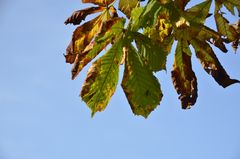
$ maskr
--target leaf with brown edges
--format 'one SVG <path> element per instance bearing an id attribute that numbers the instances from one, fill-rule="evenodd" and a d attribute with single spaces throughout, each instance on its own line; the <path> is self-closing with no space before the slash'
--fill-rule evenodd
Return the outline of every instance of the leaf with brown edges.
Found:
<path id="1" fill-rule="evenodd" d="M 85 66 L 90 62 L 110 43 L 111 43 L 114 38 L 118 36 L 122 33 L 122 28 L 124 27 L 124 23 L 125 21 L 121 18 L 113 18 L 103 23 L 101 30 L 97 37 L 96 37 L 94 41 L 93 41 L 86 47 L 84 51 L 79 54 L 78 54 L 73 66 L 72 71 L 72 79 L 76 79 L 75 78 L 83 68 Z"/>
<path id="2" fill-rule="evenodd" d="M 87 77 L 84 83 L 80 94 L 83 100 L 89 107 L 92 111 L 92 116 L 98 111 L 103 111 L 106 107 L 111 98 L 115 91 L 118 82 L 119 70 L 120 63 L 122 59 L 122 55 L 123 40 L 120 40 L 113 44 L 113 45 L 108 51 L 107 53 L 102 56 L 102 57 L 95 61 L 89 69 L 88 72 Z"/>
<path id="3" fill-rule="evenodd" d="M 86 17 L 87 16 L 91 14 L 103 11 L 106 8 L 104 7 L 89 7 L 91 8 L 87 8 L 82 10 L 76 11 L 64 22 L 66 25 L 69 24 L 77 25 L 81 23 L 83 19 L 84 21 Z"/>
<path id="4" fill-rule="evenodd" d="M 231 79 L 225 70 L 222 66 L 212 49 L 208 43 L 200 41 L 201 40 L 196 39 L 192 39 L 191 42 L 191 44 L 195 50 L 197 58 L 199 59 L 202 65 L 206 72 L 212 76 L 218 84 L 225 88 L 226 87 L 235 83 L 239 83 L 240 81 L 239 81 L 235 79 Z"/>
<path id="5" fill-rule="evenodd" d="M 188 109 L 195 104 L 198 96 L 197 90 L 198 92 L 197 85 L 197 79 L 192 69 L 191 58 L 191 54 L 187 41 L 180 40 L 178 42 L 175 54 L 173 69 L 171 73 L 172 75 L 172 79 L 174 86 L 176 90 L 179 95 L 179 99 L 181 100 L 181 104 L 183 109 Z"/>

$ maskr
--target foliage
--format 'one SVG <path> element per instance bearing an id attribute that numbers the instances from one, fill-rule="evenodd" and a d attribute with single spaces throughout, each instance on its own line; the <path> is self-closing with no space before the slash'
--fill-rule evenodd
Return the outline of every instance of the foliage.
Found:
<path id="1" fill-rule="evenodd" d="M 235 24 L 230 24 L 221 8 L 225 7 L 233 16 L 240 16 L 240 0 L 206 0 L 190 8 L 185 8 L 190 0 L 150 0 L 142 6 L 140 0 L 82 0 L 83 3 L 93 3 L 95 6 L 74 12 L 65 22 L 65 24 L 79 25 L 73 33 L 72 38 L 65 55 L 67 63 L 73 64 L 72 73 L 73 80 L 85 66 L 90 62 L 104 49 L 108 48 L 105 54 L 94 62 L 88 71 L 87 76 L 82 88 L 81 94 L 82 100 L 92 109 L 92 115 L 98 111 L 103 111 L 106 107 L 111 97 L 114 93 L 118 82 L 119 68 L 121 64 L 125 65 L 123 79 L 121 85 L 134 114 L 146 117 L 159 105 L 163 95 L 160 87 L 160 83 L 154 75 L 155 72 L 166 70 L 166 58 L 170 53 L 174 41 L 177 41 L 173 68 L 171 72 L 173 84 L 179 96 L 183 109 L 187 109 L 194 105 L 198 97 L 197 78 L 193 70 L 191 62 L 192 52 L 189 46 L 192 46 L 196 55 L 206 72 L 213 77 L 216 82 L 224 88 L 239 81 L 235 79 L 231 79 L 219 61 L 212 48 L 213 45 L 218 48 L 223 52 L 227 52 L 225 45 L 231 43 L 234 50 L 236 51 L 240 42 L 240 20 Z M 217 31 L 205 25 L 205 21 L 209 16 L 213 16 L 217 27 Z M 99 13 L 95 18 L 82 24 L 82 21 L 89 15 L 94 13 Z M 215 3 L 214 13 L 210 13 L 210 7 Z M 118 15 L 120 11 L 125 14 L 125 18 Z M 118 2 L 118 9 L 114 8 Z"/>

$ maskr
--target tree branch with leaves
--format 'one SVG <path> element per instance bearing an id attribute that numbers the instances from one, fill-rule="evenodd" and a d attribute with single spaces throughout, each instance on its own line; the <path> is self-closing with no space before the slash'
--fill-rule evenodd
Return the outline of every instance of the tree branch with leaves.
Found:
<path id="1" fill-rule="evenodd" d="M 198 96 L 197 79 L 192 68 L 191 56 L 194 53 L 207 73 L 212 76 L 217 83 L 224 88 L 232 84 L 240 83 L 240 81 L 235 79 L 231 79 L 219 61 L 212 48 L 214 46 L 224 53 L 228 51 L 226 45 L 231 43 L 235 53 L 240 43 L 240 20 L 234 24 L 230 24 L 221 8 L 225 7 L 233 16 L 240 17 L 240 0 L 206 0 L 189 8 L 186 7 L 190 0 L 149 0 L 142 6 L 140 0 L 82 0 L 82 3 L 93 3 L 93 7 L 88 8 L 74 12 L 65 22 L 65 24 L 79 25 L 73 33 L 71 42 L 67 48 L 65 57 L 67 63 L 73 64 L 72 73 L 72 80 L 76 77 L 83 68 L 108 46 L 108 50 L 101 57 L 94 61 L 89 69 L 80 94 L 83 100 L 89 107 L 92 111 L 92 116 L 97 112 L 105 109 L 116 89 L 118 82 L 120 65 L 124 63 L 124 73 L 121 85 L 134 114 L 146 117 L 159 105 L 163 95 L 158 79 L 154 75 L 155 72 L 166 70 L 166 59 L 170 52 L 175 40 L 177 44 L 174 57 L 174 64 L 171 72 L 173 84 L 178 94 L 183 109 L 189 109 L 195 104 Z M 213 15 L 217 28 L 216 30 L 205 25 L 205 20 Z M 96 17 L 82 24 L 86 17 L 94 13 L 99 13 Z M 214 13 L 210 13 L 210 7 L 215 3 Z M 121 17 L 118 15 L 121 11 L 125 16 Z M 192 52 L 190 46 L 194 47 L 194 52 Z"/>

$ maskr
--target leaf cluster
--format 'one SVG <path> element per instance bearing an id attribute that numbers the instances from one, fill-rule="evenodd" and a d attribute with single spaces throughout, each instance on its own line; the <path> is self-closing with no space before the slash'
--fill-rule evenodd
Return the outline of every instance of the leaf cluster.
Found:
<path id="1" fill-rule="evenodd" d="M 101 52 L 107 48 L 103 56 L 94 61 L 89 69 L 80 94 L 83 100 L 89 107 L 92 111 L 92 115 L 99 111 L 103 111 L 106 107 L 116 89 L 118 82 L 120 65 L 124 64 L 124 73 L 121 85 L 128 101 L 134 114 L 146 117 L 159 105 L 163 95 L 158 79 L 154 75 L 155 72 L 166 70 L 166 58 L 170 53 L 175 40 L 177 44 L 174 57 L 174 63 L 171 73 L 173 84 L 178 94 L 183 109 L 189 109 L 195 104 L 198 96 L 197 78 L 192 68 L 191 57 L 194 52 L 204 69 L 220 86 L 225 87 L 240 82 L 235 79 L 231 79 L 219 61 L 212 48 L 214 46 L 218 48 L 224 53 L 228 51 L 226 45 L 232 42 L 232 46 L 235 52 L 240 42 L 240 20 L 234 24 L 230 24 L 221 8 L 225 7 L 233 16 L 240 16 L 240 0 L 206 0 L 195 5 L 189 8 L 186 7 L 190 0 L 148 0 L 146 5 L 141 5 L 141 1 L 137 0 L 82 0 L 82 3 L 93 3 L 93 7 L 88 8 L 74 12 L 65 22 L 65 24 L 79 25 L 73 33 L 71 42 L 67 48 L 65 57 L 67 63 L 73 64 L 72 73 L 73 80 L 85 66 L 89 63 Z M 217 28 L 215 30 L 205 25 L 205 20 L 213 15 Z M 94 18 L 82 24 L 86 17 L 95 13 L 99 14 Z M 213 3 L 215 3 L 214 13 L 210 13 L 210 8 Z M 126 15 L 123 17 L 119 17 L 119 11 Z M 118 4 L 118 8 L 116 9 L 114 4 Z M 192 46 L 194 51 L 189 48 Z"/>

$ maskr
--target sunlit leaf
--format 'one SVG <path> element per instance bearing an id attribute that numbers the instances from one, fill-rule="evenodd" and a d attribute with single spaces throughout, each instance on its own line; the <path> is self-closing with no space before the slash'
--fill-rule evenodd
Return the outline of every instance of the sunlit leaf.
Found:
<path id="1" fill-rule="evenodd" d="M 104 54 L 93 63 L 88 72 L 87 77 L 83 85 L 81 93 L 82 98 L 92 111 L 92 115 L 98 111 L 103 111 L 107 105 L 116 88 L 120 65 L 125 65 L 122 87 L 134 114 L 146 117 L 158 106 L 163 96 L 161 91 L 159 82 L 154 75 L 155 72 L 167 70 L 166 65 L 167 55 L 171 52 L 174 41 L 177 41 L 176 52 L 175 52 L 173 69 L 171 73 L 174 86 L 179 96 L 183 109 L 189 108 L 195 104 L 198 95 L 197 90 L 197 79 L 193 70 L 191 61 L 192 53 L 189 46 L 192 45 L 198 58 L 206 72 L 212 76 L 218 84 L 225 88 L 233 83 L 240 83 L 237 79 L 231 79 L 224 69 L 213 51 L 212 47 L 215 46 L 223 52 L 227 52 L 226 46 L 231 44 L 235 53 L 240 43 L 240 20 L 236 23 L 230 24 L 228 14 L 236 15 L 236 12 L 240 16 L 240 0 L 206 0 L 199 2 L 195 2 L 195 6 L 188 8 L 186 7 L 190 0 L 150 0 L 145 3 L 139 3 L 144 0 L 82 0 L 83 3 L 91 3 L 99 6 L 84 9 L 74 12 L 65 22 L 65 24 L 81 24 L 86 17 L 95 13 L 102 12 L 98 16 L 77 27 L 73 34 L 72 39 L 66 50 L 65 58 L 67 63 L 73 64 L 72 73 L 72 80 L 76 77 L 83 68 L 102 52 Z M 216 23 L 217 29 L 205 25 L 206 19 L 210 20 L 212 14 L 210 9 L 213 1 L 215 2 L 214 19 Z M 123 12 L 125 18 L 119 18 L 119 11 Z M 129 19 L 126 26 L 126 19 Z"/>
<path id="2" fill-rule="evenodd" d="M 172 73 L 172 79 L 174 86 L 176 90 L 179 95 L 179 99 L 181 100 L 181 104 L 183 109 L 188 109 L 195 104 L 198 95 L 197 91 L 197 79 L 192 69 L 191 58 L 191 53 L 188 45 L 186 41 L 179 40 L 178 42 L 175 54 L 173 69 L 171 73 Z"/>
<path id="3" fill-rule="evenodd" d="M 89 21 L 78 27 L 77 28 L 73 33 L 72 39 L 73 47 L 73 52 L 76 53 L 81 53 L 85 48 L 92 40 L 97 33 L 98 33 L 99 29 L 100 28 L 102 23 L 101 19 L 101 15 L 97 17 L 90 21 Z"/>
<path id="4" fill-rule="evenodd" d="M 121 84 L 132 110 L 134 114 L 139 115 L 141 115 L 146 118 L 155 108 L 159 105 L 163 95 L 162 94 L 160 89 L 160 85 L 158 81 L 151 71 L 146 67 L 145 66 L 139 55 L 136 51 L 133 46 L 129 46 L 128 51 L 126 56 L 125 65 L 124 76 Z"/>
<path id="5" fill-rule="evenodd" d="M 195 50 L 197 58 L 199 59 L 202 65 L 206 72 L 212 76 L 218 84 L 225 88 L 226 87 L 230 85 L 235 83 L 239 83 L 239 81 L 234 79 L 231 79 L 227 73 L 222 66 L 212 49 L 208 43 L 195 39 L 194 38 L 191 42 L 191 43 Z"/>
<path id="6" fill-rule="evenodd" d="M 123 42 L 124 41 L 120 40 L 114 44 L 108 52 L 96 61 L 93 64 L 88 71 L 87 77 L 83 85 L 81 92 L 81 96 L 83 100 L 89 107 L 92 111 L 92 116 L 98 111 L 103 111 L 106 107 L 111 97 L 114 93 L 118 82 L 119 68 L 120 63 L 122 59 L 122 48 Z"/>

